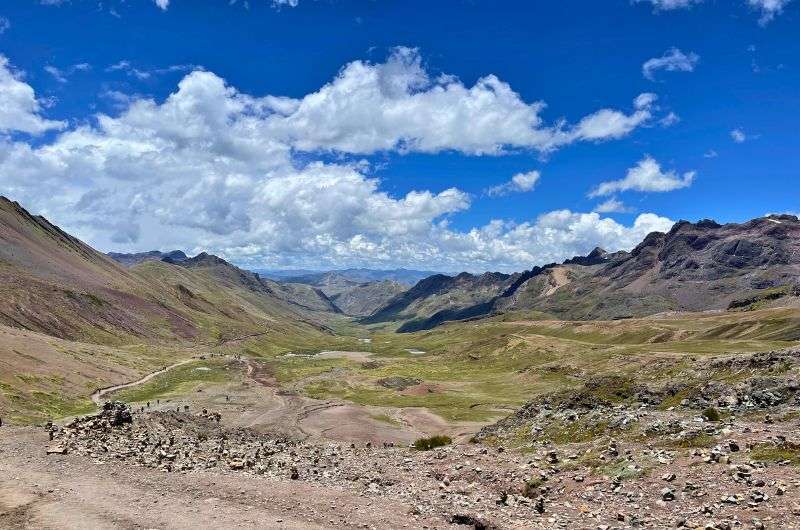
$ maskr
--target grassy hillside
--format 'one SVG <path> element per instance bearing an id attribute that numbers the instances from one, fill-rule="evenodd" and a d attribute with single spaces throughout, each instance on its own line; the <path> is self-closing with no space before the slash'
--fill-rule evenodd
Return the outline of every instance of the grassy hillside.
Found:
<path id="1" fill-rule="evenodd" d="M 64 414 L 88 406 L 87 398 L 95 388 L 128 381 L 175 360 L 219 349 L 240 350 L 245 347 L 260 355 L 332 345 L 339 341 L 318 317 L 335 320 L 337 316 L 324 310 L 332 306 L 322 294 L 305 285 L 289 290 L 259 281 L 221 260 L 212 266 L 187 267 L 158 261 L 145 262 L 128 269 L 66 233 L 42 217 L 32 216 L 17 204 L 0 197 L 0 330 L 0 414 L 30 420 Z"/>

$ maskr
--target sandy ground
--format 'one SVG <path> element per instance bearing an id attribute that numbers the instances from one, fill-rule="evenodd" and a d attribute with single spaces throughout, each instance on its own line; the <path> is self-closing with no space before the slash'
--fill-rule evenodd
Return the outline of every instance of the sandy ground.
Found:
<path id="1" fill-rule="evenodd" d="M 100 464 L 79 456 L 65 455 L 44 455 L 48 440 L 44 429 L 1 427 L 0 435 L 0 529 L 66 529 L 85 530 L 104 529 L 191 529 L 202 528 L 231 529 L 267 528 L 306 529 L 339 527 L 344 528 L 410 528 L 407 515 L 413 507 L 385 499 L 364 499 L 357 494 L 330 486 L 319 486 L 303 481 L 280 480 L 237 474 L 198 471 L 190 474 L 168 473 L 110 462 Z M 419 524 L 433 524 L 417 518 L 413 527 Z"/>

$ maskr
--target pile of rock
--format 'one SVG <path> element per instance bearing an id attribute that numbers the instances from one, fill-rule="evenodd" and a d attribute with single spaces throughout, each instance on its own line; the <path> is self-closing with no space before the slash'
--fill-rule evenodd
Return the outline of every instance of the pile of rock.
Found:
<path id="1" fill-rule="evenodd" d="M 452 445 L 424 452 L 377 443 L 358 444 L 292 440 L 245 429 L 225 429 L 216 412 L 155 412 L 131 414 L 126 405 L 112 402 L 96 415 L 78 419 L 62 428 L 53 428 L 54 452 L 84 455 L 99 463 L 117 461 L 173 473 L 244 473 L 261 476 L 266 480 L 297 480 L 354 491 L 365 497 L 387 497 L 412 507 L 410 517 L 436 516 L 447 522 L 481 528 L 516 526 L 546 528 L 607 528 L 652 527 L 707 524 L 723 525 L 756 513 L 764 520 L 782 521 L 800 499 L 800 473 L 790 466 L 769 466 L 751 461 L 749 448 L 767 439 L 782 439 L 751 423 L 706 422 L 699 417 L 670 418 L 674 413 L 639 407 L 633 411 L 613 404 L 600 409 L 606 414 L 630 417 L 654 427 L 649 431 L 622 432 L 620 437 L 601 436 L 594 441 L 558 444 L 543 442 L 525 453 L 480 445 Z M 536 418 L 578 422 L 594 416 L 589 410 L 573 405 L 529 412 L 528 421 Z M 673 442 L 686 433 L 702 434 L 714 441 L 706 448 L 686 448 Z"/>

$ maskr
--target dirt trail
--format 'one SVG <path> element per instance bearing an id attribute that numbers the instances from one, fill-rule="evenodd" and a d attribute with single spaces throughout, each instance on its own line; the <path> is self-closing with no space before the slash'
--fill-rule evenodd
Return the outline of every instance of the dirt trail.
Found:
<path id="1" fill-rule="evenodd" d="M 199 357 L 192 357 L 165 367 L 159 370 L 150 373 L 135 381 L 112 386 L 96 390 L 91 396 L 92 401 L 99 406 L 101 405 L 103 396 L 115 392 L 119 390 L 136 386 L 147 382 L 155 377 L 175 368 L 197 360 Z"/>
<path id="2" fill-rule="evenodd" d="M 147 528 L 167 530 L 186 530 L 202 527 L 237 529 L 397 528 L 408 527 L 408 514 L 414 507 L 389 499 L 374 498 L 367 502 L 357 493 L 334 486 L 260 476 L 213 471 L 195 471 L 191 473 L 169 473 L 96 459 L 92 463 L 77 455 L 44 455 L 49 438 L 43 429 L 4 427 L 0 433 L 0 526 L 10 530 L 34 528 L 46 530 L 129 530 Z M 413 521 L 433 527 L 437 521 L 420 518 Z"/>

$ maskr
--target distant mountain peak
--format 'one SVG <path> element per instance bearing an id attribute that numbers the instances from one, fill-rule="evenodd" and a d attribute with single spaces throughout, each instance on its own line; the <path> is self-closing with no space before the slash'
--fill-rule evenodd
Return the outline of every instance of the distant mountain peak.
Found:
<path id="1" fill-rule="evenodd" d="M 186 254 L 180 250 L 175 250 L 167 252 L 163 252 L 156 250 L 136 253 L 127 253 L 109 252 L 107 255 L 116 261 L 128 267 L 136 265 L 140 263 L 151 261 L 164 261 L 170 263 L 175 263 L 183 261 L 187 259 Z"/>

